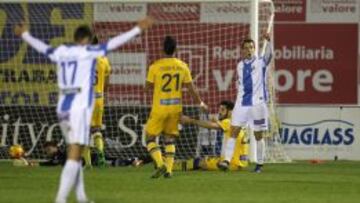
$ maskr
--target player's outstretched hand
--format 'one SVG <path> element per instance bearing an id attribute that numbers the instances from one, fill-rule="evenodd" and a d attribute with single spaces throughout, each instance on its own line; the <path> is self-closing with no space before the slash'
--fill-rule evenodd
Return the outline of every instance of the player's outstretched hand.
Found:
<path id="1" fill-rule="evenodd" d="M 217 117 L 216 116 L 212 116 L 208 119 L 212 122 L 218 122 L 219 121 Z"/>
<path id="2" fill-rule="evenodd" d="M 184 124 L 191 124 L 193 119 L 188 116 L 182 115 L 181 118 L 181 123 Z"/>
<path id="3" fill-rule="evenodd" d="M 154 18 L 150 17 L 152 16 L 149 16 L 145 17 L 146 18 L 140 20 L 139 22 L 138 20 L 138 25 L 142 31 L 143 31 L 150 28 L 155 22 Z"/>
<path id="4" fill-rule="evenodd" d="M 200 105 L 201 110 L 205 112 L 209 111 L 208 110 L 208 106 L 203 102 L 201 102 Z"/>
<path id="5" fill-rule="evenodd" d="M 24 24 L 24 22 L 22 22 L 18 24 L 14 27 L 14 32 L 16 36 L 21 37 L 22 34 L 27 31 L 27 28 Z"/>

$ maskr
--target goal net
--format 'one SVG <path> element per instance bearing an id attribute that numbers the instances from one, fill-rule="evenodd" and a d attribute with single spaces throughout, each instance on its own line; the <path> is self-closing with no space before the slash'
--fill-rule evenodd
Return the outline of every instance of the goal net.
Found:
<path id="1" fill-rule="evenodd" d="M 233 1 L 203 1 L 199 2 L 181 1 L 174 3 L 166 2 L 142 1 L 98 1 L 72 3 L 64 3 L 60 1 L 31 3 L 4 2 L 0 3 L 0 29 L 1 33 L 0 44 L 0 159 L 8 158 L 7 149 L 14 144 L 22 144 L 28 156 L 38 159 L 44 158 L 44 142 L 54 140 L 63 143 L 55 111 L 58 94 L 56 84 L 56 67 L 45 57 L 28 46 L 13 34 L 14 25 L 24 20 L 30 31 L 34 36 L 53 46 L 71 42 L 75 28 L 82 24 L 91 24 L 101 43 L 109 38 L 132 28 L 139 19 L 147 15 L 152 16 L 159 21 L 154 27 L 108 55 L 112 68 L 108 87 L 105 93 L 106 106 L 104 116 L 103 133 L 105 140 L 106 156 L 123 158 L 148 156 L 145 147 L 144 126 L 149 113 L 151 98 L 143 91 L 148 65 L 161 57 L 162 41 L 167 34 L 176 38 L 178 45 L 176 56 L 188 63 L 196 85 L 204 101 L 209 105 L 211 113 L 216 113 L 219 102 L 223 100 L 235 101 L 236 95 L 236 65 L 241 57 L 240 46 L 242 40 L 250 35 L 250 2 L 245 0 Z M 197 156 L 201 135 L 215 137 L 208 145 L 216 145 L 216 133 L 201 130 L 197 127 L 188 125 L 181 128 L 181 135 L 177 142 L 177 158 L 182 159 Z M 259 34 L 268 29 L 271 16 L 274 11 L 271 1 L 259 1 Z M 184 114 L 195 117 L 201 116 L 199 110 L 186 92 L 184 102 Z M 271 147 L 278 147 L 270 144 Z"/>

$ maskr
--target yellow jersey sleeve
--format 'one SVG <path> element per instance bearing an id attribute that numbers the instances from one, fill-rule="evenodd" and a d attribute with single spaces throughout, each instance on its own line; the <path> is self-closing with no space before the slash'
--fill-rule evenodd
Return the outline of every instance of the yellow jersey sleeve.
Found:
<path id="1" fill-rule="evenodd" d="M 218 123 L 224 132 L 226 132 L 230 130 L 231 123 L 230 119 L 224 119 L 220 121 L 218 121 Z"/>
<path id="2" fill-rule="evenodd" d="M 154 72 L 155 66 L 154 67 L 153 65 L 149 67 L 149 69 L 147 77 L 147 81 L 153 83 L 154 83 L 155 79 L 155 72 L 154 74 L 155 70 Z"/>

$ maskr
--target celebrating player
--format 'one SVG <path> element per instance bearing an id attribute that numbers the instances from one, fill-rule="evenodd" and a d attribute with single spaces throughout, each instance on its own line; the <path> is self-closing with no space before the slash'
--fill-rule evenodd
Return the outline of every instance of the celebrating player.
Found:
<path id="1" fill-rule="evenodd" d="M 187 116 L 182 116 L 181 121 L 184 124 L 193 124 L 204 128 L 221 130 L 223 132 L 224 136 L 223 142 L 223 146 L 231 136 L 230 127 L 231 123 L 230 118 L 231 120 L 231 114 L 234 106 L 233 102 L 227 101 L 222 101 L 219 106 L 219 120 L 214 121 L 210 121 L 200 120 L 194 119 Z M 236 140 L 235 149 L 234 154 L 230 162 L 230 167 L 233 171 L 247 166 L 248 162 L 248 157 L 247 159 L 248 152 L 248 148 L 247 139 L 245 135 L 245 130 L 241 130 L 241 131 Z M 217 163 L 219 160 L 219 158 L 208 158 L 204 160 L 206 166 L 208 166 L 207 169 L 213 169 L 215 165 L 210 163 Z M 224 160 L 224 147 L 222 147 L 220 160 Z"/>
<path id="2" fill-rule="evenodd" d="M 105 86 L 107 86 L 108 80 L 109 75 L 111 71 L 111 67 L 109 61 L 107 57 L 98 57 L 97 59 L 95 80 L 93 85 L 94 85 L 95 100 L 91 123 L 91 134 L 94 140 L 95 145 L 97 152 L 97 161 L 96 165 L 102 167 L 106 165 L 104 150 L 103 136 L 101 132 L 102 123 L 104 110 L 104 94 Z M 84 149 L 83 155 L 85 162 L 85 166 L 92 167 L 90 149 L 87 145 Z M 98 39 L 95 35 L 92 42 L 94 45 L 98 44 Z"/>
<path id="3" fill-rule="evenodd" d="M 151 113 L 146 124 L 147 148 L 156 165 L 157 169 L 151 178 L 157 178 L 163 175 L 167 178 L 171 177 L 175 153 L 175 138 L 179 135 L 178 126 L 182 112 L 182 89 L 184 85 L 187 88 L 192 96 L 200 106 L 201 108 L 206 109 L 207 107 L 200 97 L 193 84 L 191 75 L 187 64 L 173 56 L 176 50 L 176 42 L 174 38 L 170 36 L 164 38 L 163 50 L 166 57 L 156 61 L 150 66 L 147 77 L 146 86 L 147 91 L 153 88 L 153 97 Z M 165 137 L 165 164 L 163 160 L 160 148 L 155 140 L 162 132 Z"/>
<path id="4" fill-rule="evenodd" d="M 260 173 L 264 162 L 265 154 L 265 143 L 263 139 L 263 135 L 268 129 L 266 99 L 267 101 L 266 77 L 266 71 L 272 57 L 272 52 L 270 43 L 267 44 L 265 56 L 261 57 L 257 57 L 255 53 L 255 42 L 251 39 L 245 39 L 241 46 L 244 59 L 239 62 L 237 66 L 238 82 L 238 92 L 235 107 L 232 113 L 231 128 L 231 138 L 229 138 L 225 146 L 225 160 L 219 162 L 218 167 L 223 170 L 228 170 L 230 161 L 233 156 L 236 139 L 241 129 L 246 126 L 249 122 L 254 131 L 255 137 L 257 141 L 257 164 L 254 171 Z M 269 34 L 265 35 L 265 39 L 269 41 L 270 39 Z"/>
<path id="5" fill-rule="evenodd" d="M 78 202 L 88 202 L 84 187 L 83 174 L 81 164 L 81 155 L 83 147 L 89 144 L 90 123 L 93 107 L 93 100 L 94 96 L 93 85 L 95 73 L 96 58 L 103 56 L 109 51 L 114 50 L 145 30 L 153 25 L 153 20 L 149 17 L 139 21 L 137 26 L 125 33 L 112 38 L 106 43 L 94 46 L 90 45 L 93 35 L 91 30 L 87 25 L 79 26 L 74 33 L 74 45 L 61 45 L 56 48 L 51 47 L 40 40 L 32 36 L 23 24 L 17 25 L 14 30 L 16 35 L 20 37 L 32 47 L 39 52 L 49 57 L 49 59 L 57 64 L 57 73 L 59 92 L 59 98 L 57 108 L 57 113 L 62 131 L 68 145 L 68 149 L 67 160 L 62 171 L 59 190 L 55 201 L 58 203 L 62 203 L 66 202 L 68 196 L 74 185 Z"/>

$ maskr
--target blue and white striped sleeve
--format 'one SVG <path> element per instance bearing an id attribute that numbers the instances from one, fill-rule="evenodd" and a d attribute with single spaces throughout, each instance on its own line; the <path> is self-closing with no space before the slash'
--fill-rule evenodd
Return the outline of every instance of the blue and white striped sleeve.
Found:
<path id="1" fill-rule="evenodd" d="M 96 58 L 102 56 L 106 55 L 107 53 L 107 44 L 105 43 L 101 43 L 103 44 L 94 45 L 90 45 L 87 47 L 87 51 L 91 53 L 92 57 Z"/>
<path id="2" fill-rule="evenodd" d="M 87 47 L 87 51 L 89 51 L 93 57 L 97 57 L 106 55 L 108 52 L 113 50 L 121 46 L 129 41 L 136 36 L 141 33 L 141 29 L 137 26 L 125 33 L 121 34 L 120 34 L 110 39 L 109 40 L 108 42 L 96 45 L 91 45 Z"/>
<path id="3" fill-rule="evenodd" d="M 58 58 L 56 52 L 57 54 L 56 50 L 57 52 L 57 48 L 50 47 L 46 50 L 45 54 L 51 61 L 56 62 L 57 62 Z"/>
<path id="4" fill-rule="evenodd" d="M 272 47 L 271 43 L 267 43 L 266 47 L 265 48 L 265 52 L 263 58 L 265 64 L 267 67 L 270 63 L 272 59 L 273 53 Z"/>
<path id="5" fill-rule="evenodd" d="M 28 32 L 24 32 L 21 37 L 22 37 L 23 40 L 37 51 L 41 53 L 46 55 L 48 57 L 54 62 L 58 61 L 57 60 L 56 56 L 54 54 L 56 48 L 54 48 L 40 40 L 34 37 Z"/>

